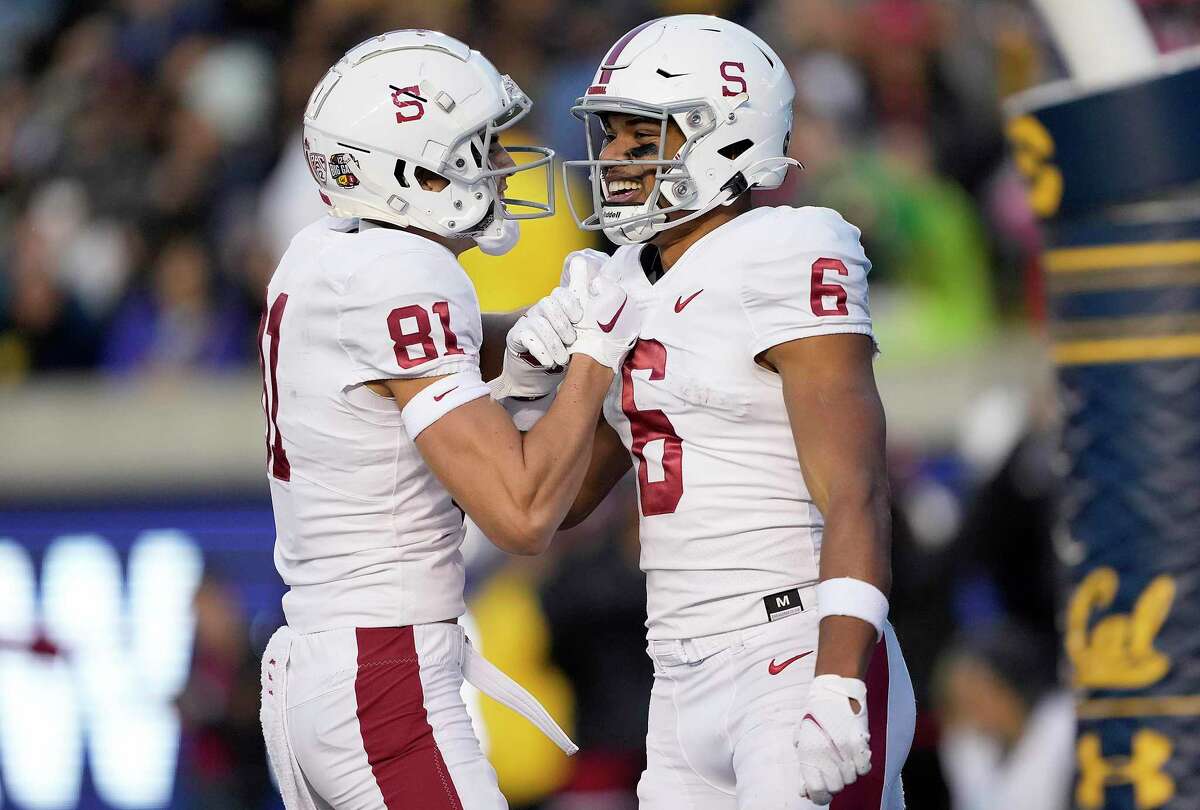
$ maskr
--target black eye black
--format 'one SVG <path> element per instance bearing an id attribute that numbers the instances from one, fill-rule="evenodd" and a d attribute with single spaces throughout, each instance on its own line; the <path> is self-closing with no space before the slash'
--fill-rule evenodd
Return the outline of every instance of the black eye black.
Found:
<path id="1" fill-rule="evenodd" d="M 656 155 L 658 151 L 657 144 L 646 144 L 629 150 L 629 154 L 631 158 L 641 158 Z"/>

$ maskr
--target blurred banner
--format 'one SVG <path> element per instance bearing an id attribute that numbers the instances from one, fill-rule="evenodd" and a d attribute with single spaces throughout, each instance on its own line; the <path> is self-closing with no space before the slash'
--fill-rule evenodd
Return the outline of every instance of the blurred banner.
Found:
<path id="1" fill-rule="evenodd" d="M 1200 609 L 1200 301 L 1200 153 L 1195 146 L 1200 124 L 1200 55 L 1194 52 L 1162 65 L 1160 72 L 1148 79 L 1087 93 L 1064 85 L 1035 90 L 1012 101 L 1007 132 L 1019 166 L 1029 183 L 1031 205 L 1043 221 L 1046 250 L 1043 258 L 1064 422 L 1063 444 L 1066 455 L 1066 520 L 1075 553 L 1072 590 L 1067 599 L 1066 646 L 1073 668 L 1078 714 L 1076 805 L 1084 810 L 1192 810 L 1200 805 L 1200 741 L 1195 732 L 1200 712 L 1200 636 L 1194 631 Z"/>
<path id="2" fill-rule="evenodd" d="M 228 502 L 162 506 L 0 508 L 0 782 L 5 787 L 0 806 L 32 810 L 66 810 L 70 808 L 262 807 L 271 794 L 256 734 L 248 736 L 250 751 L 228 747 L 226 741 L 239 738 L 242 703 L 257 700 L 257 687 L 251 651 L 251 635 L 269 634 L 279 623 L 282 588 L 270 557 L 274 528 L 269 502 Z M 247 722 L 257 725 L 257 711 L 251 710 Z"/>

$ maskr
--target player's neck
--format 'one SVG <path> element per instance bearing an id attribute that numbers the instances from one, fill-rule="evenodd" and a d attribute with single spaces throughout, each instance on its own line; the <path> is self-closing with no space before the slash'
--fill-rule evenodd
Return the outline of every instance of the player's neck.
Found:
<path id="1" fill-rule="evenodd" d="M 411 227 L 400 227 L 381 220 L 367 219 L 374 225 L 413 234 L 434 242 L 444 247 L 457 257 L 467 250 L 475 246 L 475 242 L 469 238 L 456 238 L 444 237 L 434 233 Z"/>
<path id="2" fill-rule="evenodd" d="M 727 206 L 719 206 L 701 217 L 683 226 L 662 231 L 651 243 L 657 247 L 664 271 L 669 271 L 673 264 L 681 258 L 688 248 L 706 235 L 722 225 L 750 210 L 751 206 L 750 194 L 746 193 L 732 204 Z"/>

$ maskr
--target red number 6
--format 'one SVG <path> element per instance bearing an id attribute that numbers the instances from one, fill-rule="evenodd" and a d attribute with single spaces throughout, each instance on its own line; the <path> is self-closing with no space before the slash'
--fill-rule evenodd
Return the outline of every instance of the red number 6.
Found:
<path id="1" fill-rule="evenodd" d="M 831 270 L 842 276 L 848 276 L 848 270 L 842 260 L 830 258 L 818 258 L 812 266 L 811 289 L 810 300 L 813 314 L 819 316 L 848 315 L 847 300 L 847 292 L 843 286 L 835 282 L 826 282 L 824 273 Z M 832 297 L 836 300 L 833 308 L 827 308 L 823 300 L 827 297 Z"/>
<path id="2" fill-rule="evenodd" d="M 660 409 L 639 410 L 634 401 L 632 371 L 637 370 L 650 370 L 649 380 L 662 380 L 666 373 L 667 351 L 659 341 L 651 339 L 639 339 L 623 364 L 622 409 L 630 423 L 632 438 L 631 452 L 637 460 L 639 497 L 643 517 L 674 513 L 683 494 L 682 441 L 666 414 Z M 663 480 L 650 483 L 645 451 L 647 443 L 658 439 L 664 440 L 662 458 Z"/>

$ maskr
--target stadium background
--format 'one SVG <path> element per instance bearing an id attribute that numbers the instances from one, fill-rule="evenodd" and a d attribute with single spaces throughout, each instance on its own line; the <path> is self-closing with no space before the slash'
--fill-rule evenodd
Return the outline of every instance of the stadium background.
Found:
<path id="1" fill-rule="evenodd" d="M 646 17 L 685 11 L 720 12 L 760 32 L 791 65 L 799 94 L 791 151 L 808 166 L 762 204 L 827 204 L 860 226 L 873 263 L 872 302 L 882 352 L 877 369 L 888 415 L 897 530 L 893 614 L 918 690 L 921 722 L 905 780 L 914 810 L 949 808 L 954 787 L 972 783 L 946 742 L 973 725 L 1001 736 L 1013 701 L 1031 707 L 1062 699 L 1055 625 L 1064 567 L 1080 553 L 1057 526 L 1057 411 L 1046 348 L 1040 233 L 1003 139 L 1002 99 L 1065 74 L 1037 14 L 1025 2 L 988 0 L 784 0 L 749 2 L 507 0 L 433 3 L 368 0 L 2 0 L 0 15 L 0 806 L 20 808 L 277 808 L 266 774 L 257 723 L 257 653 L 281 618 L 271 552 L 273 526 L 264 472 L 255 333 L 265 282 L 292 232 L 322 213 L 299 151 L 299 120 L 312 85 L 343 50 L 372 33 L 400 27 L 437 27 L 478 47 L 536 100 L 526 138 L 579 158 L 583 131 L 566 111 L 612 40 Z M 513 807 L 627 809 L 638 770 L 650 673 L 642 642 L 643 584 L 636 566 L 636 522 L 626 486 L 586 526 L 564 535 L 545 558 L 515 560 L 479 548 L 471 555 L 470 594 L 474 633 L 489 657 L 531 688 L 573 731 L 586 752 L 568 763 L 526 723 L 484 699 L 478 716 Z M 465 256 L 485 308 L 506 309 L 531 302 L 556 280 L 565 251 L 594 244 L 563 212 L 553 219 L 525 224 L 522 244 L 507 257 Z M 1200 43 L 1200 15 L 1194 2 L 1145 0 L 1141 8 L 1164 54 Z M 1047 757 L 1039 789 L 1071 784 L 1066 767 Z"/>

